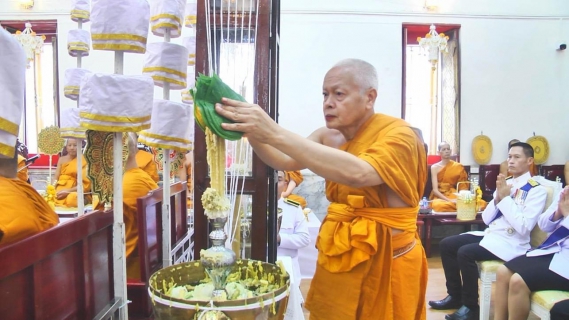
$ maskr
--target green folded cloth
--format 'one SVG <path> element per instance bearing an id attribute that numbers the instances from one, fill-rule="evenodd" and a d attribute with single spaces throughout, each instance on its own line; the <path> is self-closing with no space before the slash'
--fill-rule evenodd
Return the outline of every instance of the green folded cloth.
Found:
<path id="1" fill-rule="evenodd" d="M 194 103 L 194 110 L 195 120 L 203 131 L 207 127 L 215 134 L 227 140 L 240 140 L 243 134 L 240 132 L 224 130 L 221 126 L 222 123 L 232 123 L 234 122 L 218 114 L 215 110 L 215 104 L 220 103 L 223 97 L 244 102 L 247 102 L 243 97 L 235 92 L 227 85 L 215 74 L 211 77 L 200 74 L 196 81 L 196 87 L 190 90 Z"/>

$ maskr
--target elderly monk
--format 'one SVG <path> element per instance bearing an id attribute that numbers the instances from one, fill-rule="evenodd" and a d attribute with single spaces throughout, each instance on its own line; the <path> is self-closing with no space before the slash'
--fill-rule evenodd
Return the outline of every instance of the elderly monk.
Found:
<path id="1" fill-rule="evenodd" d="M 425 298 L 427 279 L 427 262 L 416 228 L 419 198 L 423 193 L 427 176 L 426 157 L 423 142 L 414 129 L 403 120 L 374 112 L 378 83 L 376 71 L 372 65 L 362 60 L 349 59 L 341 61 L 326 73 L 323 84 L 323 110 L 326 126 L 315 131 L 306 139 L 279 126 L 259 106 L 224 98 L 216 107 L 217 112 L 235 122 L 221 125 L 224 129 L 244 132 L 259 157 L 270 166 L 279 170 L 292 171 L 307 168 L 326 179 L 326 196 L 331 203 L 317 238 L 318 261 L 305 306 L 309 309 L 311 319 L 343 320 L 358 319 L 426 319 Z"/>
<path id="2" fill-rule="evenodd" d="M 296 202 L 298 202 L 303 209 L 306 208 L 307 204 L 305 198 L 301 196 L 296 194 L 292 194 L 295 188 L 302 183 L 303 177 L 300 171 L 285 171 L 285 180 L 288 184 L 286 190 L 283 191 L 281 195 L 282 198 L 287 198 Z"/>
<path id="3" fill-rule="evenodd" d="M 500 165 L 500 174 L 502 174 L 507 177 L 514 175 L 510 172 L 508 165 L 508 160 L 504 160 Z M 533 161 L 530 167 L 530 171 L 531 176 L 534 176 L 539 174 L 538 169 L 535 163 Z M 517 139 L 513 139 L 508 142 L 508 151 L 510 150 L 512 145 L 515 143 L 517 143 L 521 141 Z"/>
<path id="4" fill-rule="evenodd" d="M 138 167 L 147 173 L 155 182 L 159 182 L 159 177 L 157 167 L 152 154 L 144 150 L 137 149 L 136 154 L 136 160 Z"/>
<path id="5" fill-rule="evenodd" d="M 149 191 L 157 189 L 158 185 L 146 172 L 139 168 L 136 160 L 137 150 L 136 136 L 132 133 L 129 133 L 128 141 L 129 155 L 126 162 L 125 171 L 123 178 L 123 213 L 125 228 L 125 237 L 127 264 L 127 278 L 140 279 L 140 269 L 137 246 L 138 240 L 137 203 L 137 199 L 148 194 Z"/>
<path id="6" fill-rule="evenodd" d="M 56 186 L 56 206 L 73 207 L 77 207 L 77 181 L 78 177 L 77 170 L 77 149 L 78 143 L 76 139 L 68 139 L 65 147 L 67 151 L 66 155 L 59 158 L 55 174 Z M 82 159 L 82 174 L 83 188 L 84 192 L 90 192 L 90 181 L 87 177 L 87 163 L 84 157 Z"/>
<path id="7" fill-rule="evenodd" d="M 182 167 L 179 171 L 178 175 L 181 181 L 187 181 L 188 196 L 187 201 L 187 209 L 192 208 L 193 204 L 193 180 L 192 176 L 193 164 L 193 152 L 189 151 L 185 156 L 185 160 Z"/>
<path id="8" fill-rule="evenodd" d="M 441 160 L 431 166 L 431 177 L 437 177 L 432 179 L 432 191 L 429 199 L 432 200 L 432 207 L 434 211 L 441 212 L 453 212 L 457 210 L 456 204 L 457 194 L 457 183 L 464 181 L 468 182 L 468 176 L 463 165 L 450 159 L 451 155 L 451 149 L 449 144 L 443 141 L 438 146 L 438 150 Z M 486 206 L 486 202 L 482 200 L 478 200 L 479 210 L 483 210 Z M 458 185 L 459 190 L 468 190 L 469 184 Z"/>

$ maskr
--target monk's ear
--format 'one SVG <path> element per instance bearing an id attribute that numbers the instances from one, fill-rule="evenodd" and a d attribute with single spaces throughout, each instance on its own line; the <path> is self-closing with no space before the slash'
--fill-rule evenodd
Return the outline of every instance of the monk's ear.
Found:
<path id="1" fill-rule="evenodd" d="M 366 105 L 369 107 L 367 108 L 373 109 L 375 102 L 376 99 L 378 94 L 376 89 L 372 88 L 371 88 L 367 90 L 366 95 Z"/>

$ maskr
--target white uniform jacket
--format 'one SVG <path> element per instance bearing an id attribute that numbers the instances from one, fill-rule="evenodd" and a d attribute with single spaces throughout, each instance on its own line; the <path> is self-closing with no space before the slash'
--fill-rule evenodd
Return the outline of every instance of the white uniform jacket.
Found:
<path id="1" fill-rule="evenodd" d="M 282 219 L 279 234 L 281 239 L 280 244 L 277 249 L 277 255 L 290 256 L 292 260 L 294 272 L 294 281 L 296 285 L 300 285 L 301 274 L 298 259 L 298 249 L 305 247 L 310 243 L 310 238 L 307 221 L 301 207 L 286 203 L 281 197 L 277 205 L 279 209 L 282 209 Z"/>
<path id="2" fill-rule="evenodd" d="M 550 264 L 549 269 L 569 280 L 569 237 L 562 238 L 550 245 L 541 249 L 536 249 L 527 253 L 528 257 L 545 255 L 555 253 L 555 254 Z M 539 218 L 538 225 L 543 231 L 552 233 L 560 227 L 564 227 L 569 229 L 569 218 L 567 217 L 554 222 L 552 218 L 558 207 L 559 197 L 556 195 L 550 206 Z"/>
<path id="3" fill-rule="evenodd" d="M 496 206 L 494 200 L 490 201 L 482 214 L 482 218 L 488 227 L 485 231 L 484 237 L 479 244 L 503 260 L 507 261 L 519 256 L 523 255 L 531 248 L 530 243 L 530 233 L 535 226 L 540 215 L 543 212 L 547 196 L 547 190 L 541 186 L 532 187 L 526 194 L 520 188 L 527 184 L 532 175 L 528 172 L 516 178 L 511 178 L 507 180 L 508 185 L 512 185 L 510 196 L 503 198 Z M 502 214 L 500 217 L 496 218 L 499 214 L 499 210 Z M 494 199 L 496 198 L 496 190 L 494 193 Z"/>

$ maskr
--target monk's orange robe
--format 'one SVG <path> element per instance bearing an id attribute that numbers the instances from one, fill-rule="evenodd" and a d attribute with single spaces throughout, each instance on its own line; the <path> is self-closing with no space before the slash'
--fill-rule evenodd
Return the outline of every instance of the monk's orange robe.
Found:
<path id="1" fill-rule="evenodd" d="M 140 279 L 140 269 L 137 246 L 138 240 L 137 204 L 137 199 L 146 195 L 150 191 L 158 188 L 157 184 L 146 172 L 139 168 L 126 170 L 123 177 L 123 216 L 125 227 L 125 239 L 127 263 L 127 278 Z"/>
<path id="2" fill-rule="evenodd" d="M 28 168 L 26 166 L 26 158 L 20 155 L 18 155 L 18 170 L 17 177 L 21 180 L 25 182 L 27 182 L 29 178 L 28 172 Z"/>
<path id="3" fill-rule="evenodd" d="M 343 145 L 340 149 L 354 155 L 367 162 L 374 168 L 385 183 L 378 186 L 355 188 L 329 181 L 326 182 L 326 195 L 331 204 L 321 227 L 316 243 L 318 250 L 317 265 L 305 305 L 310 311 L 310 319 L 342 320 L 369 319 L 396 320 L 419 320 L 426 319 L 425 297 L 428 273 L 426 256 L 417 233 L 416 222 L 420 197 L 423 193 L 427 176 L 425 148 L 422 141 L 404 120 L 380 114 L 376 114 L 361 127 L 352 140 Z M 389 188 L 409 206 L 401 208 L 388 208 L 387 193 Z M 402 230 L 399 234 L 392 235 L 392 228 Z"/>
<path id="4" fill-rule="evenodd" d="M 457 199 L 457 191 L 456 187 L 458 182 L 468 181 L 468 176 L 462 164 L 451 160 L 437 173 L 438 190 L 449 199 Z M 432 209 L 437 212 L 453 212 L 457 211 L 456 203 L 442 199 L 436 197 L 434 191 L 431 191 L 429 199 L 432 200 Z M 484 210 L 487 203 L 483 200 L 478 200 L 478 210 Z M 459 185 L 459 190 L 469 190 L 470 185 L 468 183 Z"/>
<path id="5" fill-rule="evenodd" d="M 138 150 L 137 154 L 136 155 L 136 160 L 138 167 L 147 173 L 155 182 L 159 182 L 159 177 L 156 163 L 154 162 L 153 155 L 150 153 L 143 150 Z"/>
<path id="6" fill-rule="evenodd" d="M 76 158 L 62 165 L 56 188 L 56 193 L 61 190 L 65 190 L 70 189 L 77 186 L 77 158 Z M 77 207 L 77 192 L 70 192 L 65 199 L 57 200 L 56 198 L 55 204 L 56 206 L 73 207 Z M 82 176 L 83 188 L 84 192 L 90 192 L 90 181 L 87 176 L 87 161 L 83 156 L 82 161 Z"/>
<path id="7" fill-rule="evenodd" d="M 297 187 L 304 181 L 303 177 L 300 171 L 285 171 L 285 179 L 287 182 L 291 180 L 295 182 Z M 306 208 L 307 204 L 305 198 L 299 195 L 295 194 L 290 194 L 287 198 L 291 200 L 295 201 L 299 203 L 303 209 Z"/>
<path id="8" fill-rule="evenodd" d="M 54 226 L 59 223 L 59 219 L 56 213 L 52 210 L 44 199 L 26 182 L 16 179 L 11 179 L 0 177 L 0 205 L 1 209 L 0 218 L 0 245 L 17 241 Z"/>

